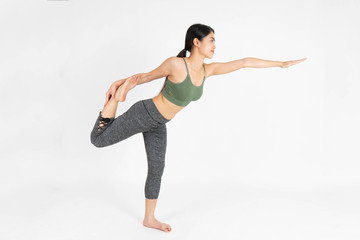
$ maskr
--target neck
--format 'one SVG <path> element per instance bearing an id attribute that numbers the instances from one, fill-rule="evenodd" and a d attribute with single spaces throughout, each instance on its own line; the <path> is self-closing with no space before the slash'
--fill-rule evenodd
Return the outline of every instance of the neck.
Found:
<path id="1" fill-rule="evenodd" d="M 198 71 L 203 68 L 203 62 L 205 58 L 205 57 L 197 53 L 194 53 L 190 55 L 187 60 L 188 66 L 190 65 L 190 68 L 195 71 Z"/>

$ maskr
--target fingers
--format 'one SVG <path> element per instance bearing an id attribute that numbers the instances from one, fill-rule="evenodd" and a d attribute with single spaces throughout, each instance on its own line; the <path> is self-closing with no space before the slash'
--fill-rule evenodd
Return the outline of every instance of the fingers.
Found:
<path id="1" fill-rule="evenodd" d="M 283 66 L 281 67 L 286 68 L 292 66 L 301 62 L 305 61 L 307 58 L 302 58 L 304 59 L 296 60 L 292 60 L 284 62 Z"/>
<path id="2" fill-rule="evenodd" d="M 299 63 L 304 61 L 308 58 L 302 58 L 304 59 L 297 60 L 296 63 Z"/>
<path id="3" fill-rule="evenodd" d="M 110 98 L 110 94 L 111 88 L 106 92 L 106 98 L 104 106 L 106 105 Z"/>
<path id="4" fill-rule="evenodd" d="M 112 88 L 110 88 L 106 93 L 106 100 L 104 106 L 109 102 L 112 96 L 114 96 L 114 92 Z"/>
<path id="5" fill-rule="evenodd" d="M 108 95 L 107 93 L 106 97 L 106 101 L 104 105 L 105 106 L 108 102 L 110 99 L 111 95 Z"/>

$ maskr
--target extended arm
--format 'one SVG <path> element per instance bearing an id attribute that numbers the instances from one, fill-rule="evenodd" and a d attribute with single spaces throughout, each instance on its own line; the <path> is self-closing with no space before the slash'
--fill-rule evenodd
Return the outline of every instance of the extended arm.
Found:
<path id="1" fill-rule="evenodd" d="M 106 101 L 104 107 L 113 95 L 119 101 L 125 101 L 128 91 L 140 84 L 146 83 L 156 79 L 164 77 L 170 75 L 173 67 L 175 57 L 169 57 L 157 68 L 147 73 L 138 73 L 131 76 L 130 77 L 115 81 L 110 87 L 106 94 Z M 119 87 L 121 89 L 118 91 Z"/>
<path id="2" fill-rule="evenodd" d="M 148 73 L 139 73 L 140 79 L 139 77 L 139 82 L 136 84 L 138 85 L 149 82 L 155 79 L 152 79 L 150 74 Z"/>
<path id="3" fill-rule="evenodd" d="M 267 60 L 251 57 L 248 57 L 236 60 L 235 60 L 228 62 L 214 62 L 208 65 L 208 76 L 224 74 L 243 68 L 249 67 L 250 68 L 256 68 L 277 67 L 286 68 L 301 62 L 307 59 L 308 58 L 304 58 L 299 60 L 283 61 L 285 62 L 279 61 L 275 61 Z"/>
<path id="4" fill-rule="evenodd" d="M 245 66 L 247 67 L 256 68 L 277 67 L 286 68 L 299 63 L 306 60 L 308 58 L 304 58 L 299 60 L 281 61 L 275 61 L 260 59 L 259 58 L 247 57 L 245 62 Z"/>
<path id="5" fill-rule="evenodd" d="M 244 58 L 227 62 L 214 62 L 210 64 L 209 65 L 209 76 L 214 75 L 219 75 L 229 73 L 242 68 L 251 67 L 255 67 L 259 68 L 264 67 L 269 67 L 282 66 L 283 62 L 266 60 L 251 57 L 248 57 Z"/>
<path id="6" fill-rule="evenodd" d="M 136 85 L 142 84 L 150 81 L 154 79 L 150 79 L 149 73 L 138 73 L 136 74 L 135 74 L 127 78 L 121 79 L 114 82 L 114 83 L 116 86 L 117 87 L 121 86 L 125 81 L 126 83 L 126 80 L 131 78 L 138 77 L 138 80 Z"/>
<path id="7" fill-rule="evenodd" d="M 149 82 L 153 80 L 157 79 L 170 75 L 173 67 L 174 63 L 176 57 L 169 57 L 158 67 L 151 71 L 147 73 L 142 73 L 138 74 L 140 75 L 139 83 L 138 81 L 137 85 Z"/>
<path id="8" fill-rule="evenodd" d="M 267 60 L 251 57 L 247 57 L 245 67 L 255 68 L 259 68 L 276 67 L 280 67 L 284 64 L 283 63 L 282 61 L 275 61 Z"/>
<path id="9" fill-rule="evenodd" d="M 153 80 L 161 78 L 169 75 L 174 63 L 174 57 L 169 57 L 158 67 L 151 71 L 147 73 L 138 73 L 131 76 L 127 78 L 122 79 L 115 82 L 117 86 L 121 86 L 128 78 L 135 77 L 139 77 L 139 78 L 136 85 L 138 85 L 149 82 Z"/>

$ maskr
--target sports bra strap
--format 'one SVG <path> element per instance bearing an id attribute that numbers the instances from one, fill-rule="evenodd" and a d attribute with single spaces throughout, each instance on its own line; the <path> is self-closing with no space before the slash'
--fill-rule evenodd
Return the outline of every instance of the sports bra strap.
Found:
<path id="1" fill-rule="evenodd" d="M 184 60 L 186 67 L 188 73 L 189 73 L 188 69 L 187 64 L 184 58 L 182 59 Z M 204 74 L 204 78 L 205 80 L 205 76 L 206 76 L 204 63 L 203 64 Z"/>
<path id="2" fill-rule="evenodd" d="M 188 74 L 189 74 L 189 73 L 188 69 L 187 64 L 184 58 L 183 59 L 185 63 Z"/>

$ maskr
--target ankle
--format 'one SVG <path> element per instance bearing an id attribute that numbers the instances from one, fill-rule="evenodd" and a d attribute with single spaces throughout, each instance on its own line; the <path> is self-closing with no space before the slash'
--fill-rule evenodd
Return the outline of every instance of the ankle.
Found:
<path id="1" fill-rule="evenodd" d="M 145 215 L 144 220 L 150 222 L 151 221 L 155 221 L 156 220 L 155 216 L 146 216 Z"/>
<path id="2" fill-rule="evenodd" d="M 103 112 L 105 111 L 100 111 L 100 120 L 105 120 L 107 122 L 111 120 L 112 119 L 114 119 L 114 116 L 113 115 L 109 115 L 106 113 Z"/>

